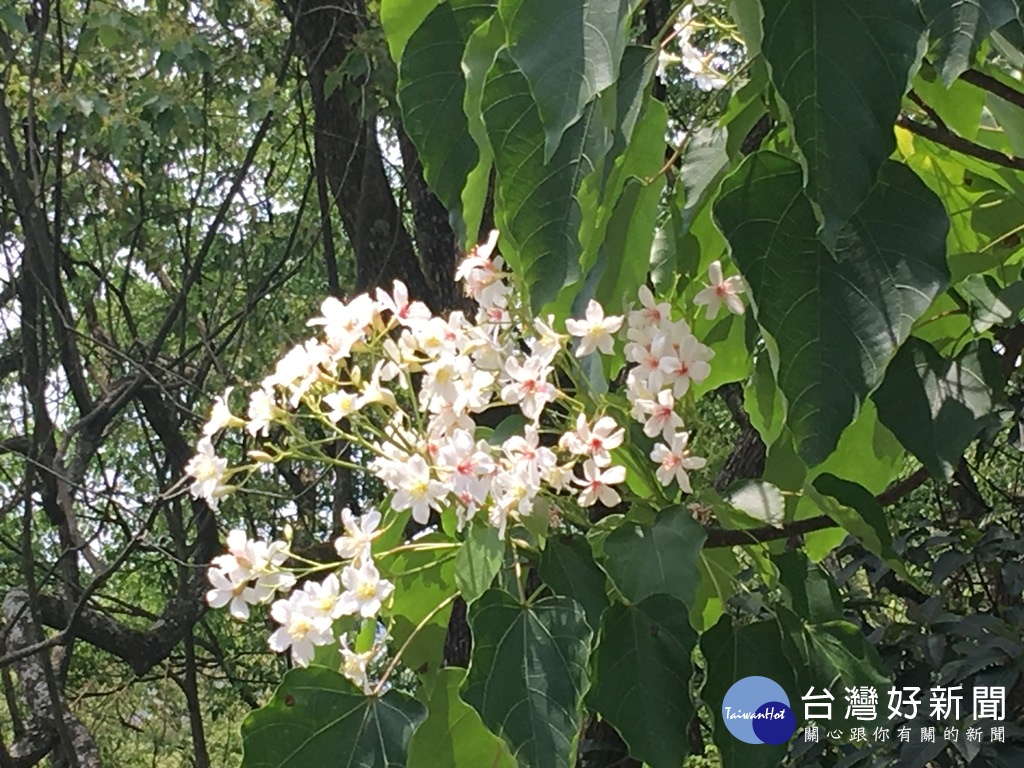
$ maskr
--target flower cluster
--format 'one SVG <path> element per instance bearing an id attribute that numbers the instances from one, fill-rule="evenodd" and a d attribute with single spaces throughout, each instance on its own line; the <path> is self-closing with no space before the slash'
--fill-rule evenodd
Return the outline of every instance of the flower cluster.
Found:
<path id="1" fill-rule="evenodd" d="M 340 643 L 347 676 L 368 692 L 367 665 L 376 652 L 356 653 L 350 649 L 345 636 L 335 637 L 334 623 L 345 615 L 369 619 L 375 618 L 395 587 L 382 577 L 372 559 L 371 546 L 381 520 L 380 513 L 373 509 L 358 519 L 347 508 L 342 514 L 345 531 L 334 543 L 339 556 L 347 562 L 338 574 L 332 572 L 321 581 L 307 580 L 296 590 L 296 576 L 284 567 L 291 554 L 285 541 L 266 542 L 249 539 L 242 530 L 232 530 L 227 538 L 228 553 L 214 559 L 208 571 L 208 578 L 213 588 L 207 594 L 207 603 L 216 608 L 228 606 L 232 616 L 243 621 L 249 617 L 249 605 L 268 602 L 280 594 L 270 607 L 270 616 L 281 626 L 269 636 L 269 648 L 278 652 L 289 650 L 296 665 L 305 666 L 312 660 L 316 647 Z"/>
<path id="2" fill-rule="evenodd" d="M 556 331 L 554 318 L 525 318 L 496 247 L 498 233 L 470 252 L 457 271 L 477 309 L 472 319 L 457 311 L 441 318 L 410 297 L 404 284 L 345 300 L 329 297 L 309 324 L 321 333 L 289 350 L 249 398 L 247 418 L 236 417 L 229 408 L 230 389 L 217 399 L 186 473 L 192 478 L 191 493 L 214 507 L 254 470 L 290 455 L 370 473 L 386 486 L 389 507 L 427 525 L 433 512 L 453 512 L 459 529 L 479 518 L 505 538 L 507 528 L 531 514 L 543 496 L 556 505 L 616 507 L 627 472 L 615 455 L 625 449 L 625 431 L 600 400 L 563 387 L 579 370 L 574 360 L 594 354 L 613 355 L 618 338 L 628 365 L 625 388 L 632 416 L 657 443 L 649 454 L 659 481 L 691 493 L 689 471 L 704 467 L 704 459 L 690 455 L 679 404 L 692 386 L 708 378 L 713 353 L 645 287 L 639 291 L 640 307 L 623 316 L 609 316 L 597 301 L 590 300 L 582 317 L 565 321 L 566 334 Z M 339 642 L 350 677 L 365 686 L 367 654 L 356 654 L 331 629 L 343 615 L 374 620 L 394 590 L 378 571 L 369 548 L 382 518 L 375 510 L 358 519 L 344 513 L 345 534 L 336 541 L 340 571 L 292 590 L 296 577 L 282 568 L 290 555 L 283 543 L 252 542 L 236 530 L 228 540 L 230 554 L 218 557 L 210 571 L 209 603 L 244 619 L 250 605 L 273 600 L 271 615 L 280 626 L 269 639 L 274 651 L 289 650 L 297 664 L 309 663 L 316 646 Z M 215 451 L 213 441 L 222 430 L 235 428 L 266 442 L 248 454 L 255 463 L 232 468 Z M 735 295 L 743 286 L 723 281 L 718 263 L 711 268 L 712 286 L 697 299 L 716 314 L 723 301 L 732 311 L 743 310 Z M 519 429 L 492 443 L 478 427 L 477 416 L 494 408 L 517 409 Z M 339 440 L 357 448 L 361 461 L 320 452 L 319 445 Z"/>

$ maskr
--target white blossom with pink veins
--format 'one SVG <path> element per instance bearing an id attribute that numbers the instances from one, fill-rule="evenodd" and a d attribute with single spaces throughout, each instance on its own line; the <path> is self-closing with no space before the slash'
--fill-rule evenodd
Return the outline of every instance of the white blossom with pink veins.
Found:
<path id="1" fill-rule="evenodd" d="M 621 498 L 617 491 L 610 486 L 623 482 L 626 477 L 626 467 L 618 466 L 608 467 L 603 469 L 596 464 L 594 460 L 589 459 L 583 463 L 582 471 L 584 475 L 582 479 L 574 477 L 574 482 L 582 488 L 578 498 L 581 506 L 591 506 L 599 501 L 606 507 L 613 507 L 621 502 Z"/>
<path id="2" fill-rule="evenodd" d="M 376 295 L 378 304 L 381 309 L 391 311 L 396 320 L 402 325 L 411 326 L 417 322 L 430 319 L 432 315 L 427 306 L 423 302 L 410 300 L 408 290 L 403 282 L 395 280 L 393 284 L 393 290 L 391 294 L 377 287 Z"/>
<path id="3" fill-rule="evenodd" d="M 216 567 L 210 567 L 207 572 L 207 577 L 213 589 L 209 590 L 206 595 L 207 603 L 214 608 L 222 608 L 227 605 L 231 616 L 245 622 L 249 616 L 249 605 L 257 604 L 273 593 L 268 590 L 255 588 L 249 585 L 249 580 L 243 573 L 226 571 Z"/>
<path id="4" fill-rule="evenodd" d="M 570 334 L 581 339 L 576 350 L 576 357 L 583 357 L 590 354 L 596 349 L 607 355 L 612 354 L 614 341 L 612 335 L 620 329 L 623 323 L 623 316 L 613 316 L 605 317 L 603 308 L 597 301 L 590 299 L 583 320 L 570 319 L 566 320 L 566 327 Z"/>
<path id="5" fill-rule="evenodd" d="M 450 490 L 467 510 L 468 514 L 465 519 L 469 519 L 486 498 L 489 491 L 489 483 L 485 478 L 494 471 L 494 461 L 487 451 L 487 443 L 483 441 L 475 441 L 471 432 L 458 428 L 441 446 L 438 452 L 437 468 L 446 478 L 446 484 Z"/>
<path id="6" fill-rule="evenodd" d="M 308 581 L 303 584 L 303 590 L 308 597 L 307 612 L 315 618 L 322 617 L 329 618 L 332 622 L 345 614 L 340 598 L 341 592 L 341 587 L 336 573 L 330 573 L 322 582 Z"/>
<path id="7" fill-rule="evenodd" d="M 638 290 L 638 294 L 641 304 L 640 309 L 630 311 L 628 315 L 628 328 L 641 331 L 660 327 L 661 323 L 670 319 L 670 305 L 666 302 L 657 302 L 649 288 L 645 285 Z"/>
<path id="8" fill-rule="evenodd" d="M 670 390 L 661 390 L 654 399 L 639 399 L 635 401 L 634 407 L 647 417 L 643 429 L 645 436 L 654 437 L 660 434 L 666 441 L 683 426 L 683 419 L 675 412 L 675 398 Z"/>
<path id="9" fill-rule="evenodd" d="M 303 344 L 295 346 L 278 361 L 274 373 L 263 380 L 263 388 L 270 388 L 276 386 L 291 391 L 290 404 L 296 407 L 311 386 L 324 376 L 320 366 L 329 362 L 331 358 L 330 348 L 313 339 L 309 339 Z"/>
<path id="10" fill-rule="evenodd" d="M 611 462 L 610 451 L 618 447 L 623 443 L 624 431 L 611 417 L 606 416 L 599 418 L 591 428 L 587 423 L 585 414 L 578 415 L 575 429 L 563 434 L 559 442 L 560 447 L 576 455 L 590 456 L 597 466 L 608 466 Z"/>
<path id="11" fill-rule="evenodd" d="M 368 665 L 373 659 L 376 654 L 375 648 L 359 654 L 351 649 L 343 636 L 340 640 L 340 652 L 343 658 L 341 671 L 344 676 L 361 689 L 367 696 L 372 692 L 368 679 Z"/>
<path id="12" fill-rule="evenodd" d="M 289 556 L 288 545 L 282 541 L 267 542 L 249 539 L 243 530 L 234 529 L 227 536 L 227 552 L 212 559 L 212 566 L 221 570 L 234 582 L 256 579 L 256 603 L 269 597 L 273 591 L 286 591 L 291 589 L 295 581 L 294 575 L 282 569 Z"/>
<path id="13" fill-rule="evenodd" d="M 464 282 L 467 295 L 475 299 L 482 309 L 488 309 L 497 306 L 505 306 L 510 289 L 503 280 L 510 275 L 502 270 L 503 262 L 500 256 L 491 257 L 497 244 L 498 230 L 492 230 L 486 242 L 473 247 L 458 267 L 455 276 L 456 280 Z"/>
<path id="14" fill-rule="evenodd" d="M 249 419 L 246 429 L 253 437 L 269 434 L 269 424 L 275 419 L 278 409 L 275 402 L 272 390 L 261 388 L 252 392 L 250 396 L 247 414 Z"/>
<path id="15" fill-rule="evenodd" d="M 275 601 L 271 607 L 271 617 L 281 625 L 270 637 L 268 641 L 270 648 L 276 652 L 282 652 L 290 648 L 293 662 L 302 667 L 308 666 L 314 655 L 315 647 L 333 643 L 335 639 L 332 634 L 332 620 L 322 615 L 313 615 L 308 594 L 304 591 L 296 591 L 286 599 Z"/>
<path id="16" fill-rule="evenodd" d="M 341 581 L 346 591 L 339 596 L 339 609 L 342 615 L 352 615 L 357 614 L 365 618 L 372 618 L 378 614 L 384 601 L 393 593 L 394 585 L 390 582 L 380 578 L 379 572 L 371 560 L 365 560 L 357 567 L 349 565 L 342 570 Z"/>
<path id="17" fill-rule="evenodd" d="M 711 319 L 717 316 L 723 303 L 732 314 L 743 315 L 745 308 L 743 303 L 738 294 L 746 291 L 745 285 L 741 277 L 735 275 L 724 279 L 721 263 L 715 260 L 709 267 L 708 272 L 711 285 L 700 291 L 694 298 L 694 303 L 698 305 L 707 305 L 706 318 Z"/>
<path id="18" fill-rule="evenodd" d="M 542 361 L 544 365 L 550 365 L 556 356 L 562 349 L 570 337 L 554 330 L 554 315 L 550 314 L 545 318 L 538 317 L 534 319 L 534 329 L 537 335 L 529 341 L 532 356 Z"/>
<path id="19" fill-rule="evenodd" d="M 506 456 L 512 463 L 512 471 L 524 478 L 525 482 L 529 485 L 539 489 L 541 481 L 557 464 L 557 457 L 549 447 L 539 445 L 539 434 L 536 426 L 530 425 L 525 428 L 523 435 L 514 435 L 504 442 L 502 449 Z"/>
<path id="20" fill-rule="evenodd" d="M 326 346 L 331 357 L 336 360 L 349 357 L 354 346 L 366 338 L 368 328 L 371 324 L 376 308 L 372 299 L 365 293 L 357 296 L 346 304 L 335 297 L 329 297 L 321 303 L 321 316 L 308 321 L 308 326 L 322 326 L 327 342 Z"/>
<path id="21" fill-rule="evenodd" d="M 238 427 L 243 426 L 245 422 L 232 414 L 227 402 L 234 387 L 228 387 L 222 395 L 216 398 L 212 406 L 210 415 L 203 429 L 204 436 L 211 438 L 226 427 Z"/>
<path id="22" fill-rule="evenodd" d="M 662 358 L 671 351 L 667 334 L 656 331 L 654 338 L 647 342 L 632 341 L 626 344 L 624 351 L 627 360 L 636 364 L 630 370 L 629 375 L 642 381 L 646 389 L 655 391 L 660 390 L 665 378 L 665 374 L 660 368 Z"/>
<path id="23" fill-rule="evenodd" d="M 539 489 L 520 473 L 504 470 L 496 473 L 492 480 L 492 503 L 488 511 L 488 523 L 497 529 L 500 538 L 504 538 L 509 518 L 520 519 L 531 512 L 535 498 Z"/>
<path id="24" fill-rule="evenodd" d="M 650 455 L 651 459 L 660 465 L 656 471 L 657 478 L 663 485 L 668 486 L 674 479 L 684 492 L 691 493 L 692 489 L 689 478 L 688 471 L 703 468 L 706 464 L 706 459 L 691 455 L 688 449 L 689 433 L 683 432 L 674 435 L 668 445 L 660 443 L 655 446 Z"/>
<path id="25" fill-rule="evenodd" d="M 689 389 L 691 382 L 698 384 L 706 379 L 710 374 L 711 368 L 708 362 L 714 355 L 714 351 L 697 341 L 696 337 L 692 335 L 687 335 L 677 344 L 669 354 L 662 358 L 660 365 L 661 370 L 666 374 L 667 379 L 666 384 L 671 382 L 673 394 L 677 397 L 682 397 Z"/>
<path id="26" fill-rule="evenodd" d="M 510 357 L 505 363 L 505 373 L 510 381 L 501 389 L 501 400 L 508 404 L 518 404 L 524 416 L 534 421 L 538 419 L 546 404 L 553 401 L 557 394 L 557 389 L 547 381 L 552 369 L 540 357 L 529 357 L 522 364 L 515 357 Z"/>

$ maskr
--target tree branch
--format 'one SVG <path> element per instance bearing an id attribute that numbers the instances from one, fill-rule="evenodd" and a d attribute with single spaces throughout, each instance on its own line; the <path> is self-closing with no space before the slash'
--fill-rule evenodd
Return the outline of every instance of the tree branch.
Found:
<path id="1" fill-rule="evenodd" d="M 993 94 L 1006 101 L 1024 109 L 1024 94 L 1010 86 L 974 68 L 967 70 L 960 75 L 960 79 Z"/>
<path id="2" fill-rule="evenodd" d="M 930 126 L 916 121 L 905 115 L 899 115 L 895 124 L 915 134 L 947 147 L 957 152 L 1013 170 L 1024 171 L 1024 159 L 1014 156 L 1008 155 L 973 142 L 949 131 L 936 126 Z"/>

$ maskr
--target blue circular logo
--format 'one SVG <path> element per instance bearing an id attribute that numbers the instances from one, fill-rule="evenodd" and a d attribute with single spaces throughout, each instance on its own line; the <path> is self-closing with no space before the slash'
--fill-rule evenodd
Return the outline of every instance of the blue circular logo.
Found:
<path id="1" fill-rule="evenodd" d="M 783 744 L 791 738 L 796 729 L 796 718 L 784 689 L 777 683 L 769 678 L 761 676 L 749 676 L 738 681 L 730 687 L 724 698 L 722 708 L 722 719 L 730 733 L 741 741 L 752 744 Z"/>

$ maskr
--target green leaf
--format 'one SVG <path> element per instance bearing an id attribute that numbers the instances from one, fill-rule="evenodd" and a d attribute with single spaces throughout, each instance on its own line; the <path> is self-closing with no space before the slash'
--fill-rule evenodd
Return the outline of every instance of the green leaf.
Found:
<path id="1" fill-rule="evenodd" d="M 645 256 L 651 249 L 661 195 L 665 185 L 663 177 L 648 185 L 633 177 L 627 183 L 610 219 L 595 267 L 601 277 L 594 297 L 605 307 L 623 307 L 634 301 L 638 289 L 644 282 L 649 269 L 649 261 Z"/>
<path id="2" fill-rule="evenodd" d="M 390 690 L 381 697 L 367 697 L 339 673 L 322 667 L 291 669 L 268 704 L 247 717 L 242 727 L 243 751 L 242 768 L 305 768 L 330 765 L 334 768 L 393 768 L 406 765 L 406 752 L 413 730 L 427 716 L 423 705 L 397 690 Z"/>
<path id="3" fill-rule="evenodd" d="M 991 32 L 1016 18 L 1016 8 L 1013 0 L 920 0 L 921 9 L 927 21 L 932 42 L 932 56 L 944 82 L 948 87 L 961 74 L 971 67 L 980 45 Z"/>
<path id="4" fill-rule="evenodd" d="M 572 597 L 584 608 L 588 625 L 595 629 L 600 626 L 601 615 L 609 603 L 606 592 L 607 579 L 604 573 L 596 564 L 589 544 L 585 538 L 577 536 L 558 536 L 549 541 L 540 558 L 539 573 L 541 580 L 557 594 Z"/>
<path id="5" fill-rule="evenodd" d="M 501 253 L 529 289 L 533 313 L 540 313 L 545 305 L 557 296 L 562 287 L 579 279 L 579 232 L 581 213 L 576 194 L 584 177 L 593 171 L 611 143 L 611 133 L 592 103 L 584 110 L 584 114 L 565 134 L 561 143 L 549 162 L 545 163 L 542 154 L 543 132 L 538 111 L 525 78 L 506 53 L 498 55 L 485 87 L 483 101 L 484 118 L 493 147 L 497 177 L 496 206 L 504 243 Z"/>
<path id="6" fill-rule="evenodd" d="M 7 29 L 14 32 L 22 34 L 28 34 L 28 29 L 25 20 L 21 13 L 14 7 L 10 5 L 5 5 L 0 11 L 0 20 Z"/>
<path id="7" fill-rule="evenodd" d="M 811 465 L 822 462 L 835 447 L 844 428 L 853 421 L 864 398 L 881 382 L 886 365 L 909 334 L 911 325 L 948 283 L 944 243 L 949 221 L 939 200 L 904 166 L 892 162 L 884 166 L 877 185 L 841 235 L 833 256 L 815 235 L 816 225 L 812 209 L 802 192 L 802 171 L 796 162 L 775 153 L 760 152 L 747 159 L 736 172 L 725 179 L 714 213 L 751 291 L 756 318 L 778 347 L 778 385 L 788 401 L 787 423 L 793 433 L 798 453 Z"/>
<path id="8" fill-rule="evenodd" d="M 497 529 L 483 525 L 473 525 L 469 528 L 465 541 L 459 549 L 455 561 L 455 580 L 464 600 L 468 603 L 472 603 L 488 590 L 501 567 L 505 550 L 504 541 L 499 538 Z"/>
<path id="9" fill-rule="evenodd" d="M 696 132 L 688 143 L 681 159 L 680 178 L 682 182 L 685 203 L 682 210 L 683 219 L 687 227 L 692 222 L 698 209 L 707 199 L 714 188 L 715 183 L 729 164 L 729 157 L 726 149 L 727 131 L 717 127 L 705 127 Z"/>
<path id="10" fill-rule="evenodd" d="M 569 597 L 546 598 L 524 606 L 506 592 L 490 589 L 471 607 L 469 617 L 473 640 L 472 658 L 463 698 L 479 713 L 484 724 L 508 743 L 520 765 L 532 768 L 569 768 L 574 762 L 576 742 L 582 723 L 581 702 L 589 684 L 587 669 L 592 631 L 587 625 L 583 608 Z"/>
<path id="11" fill-rule="evenodd" d="M 843 433 L 836 449 L 826 461 L 814 468 L 811 474 L 815 476 L 827 472 L 858 484 L 874 494 L 882 493 L 903 469 L 906 451 L 890 430 L 879 421 L 875 402 L 869 398 L 854 421 Z"/>
<path id="12" fill-rule="evenodd" d="M 582 250 L 579 263 L 586 274 L 583 286 L 571 286 L 564 291 L 557 305 L 571 304 L 573 314 L 582 314 L 589 300 L 594 297 L 605 306 L 620 306 L 635 300 L 635 292 L 645 279 L 649 267 L 648 260 L 636 255 L 649 253 L 665 179 L 658 173 L 664 162 L 664 138 L 668 120 L 665 104 L 656 100 L 648 100 L 641 116 L 629 116 L 635 105 L 632 101 L 619 99 L 616 106 L 616 125 L 613 145 L 598 169 L 584 180 L 578 196 L 584 214 L 579 233 Z M 646 75 L 651 69 L 631 62 L 635 69 Z M 618 96 L 632 84 L 623 82 L 618 85 Z M 638 58 L 636 47 L 626 51 L 630 59 Z M 647 81 L 638 81 L 642 98 Z"/>
<path id="13" fill-rule="evenodd" d="M 809 490 L 825 496 L 815 498 L 821 510 L 831 517 L 847 531 L 859 539 L 869 551 L 891 562 L 895 560 L 895 555 L 892 550 L 890 533 L 886 516 L 880 504 L 874 496 L 858 484 L 844 480 L 828 473 L 824 473 L 816 478 Z M 828 497 L 839 503 L 831 503 Z"/>
<path id="14" fill-rule="evenodd" d="M 417 692 L 417 697 L 427 708 L 427 717 L 416 730 L 409 745 L 408 768 L 516 768 L 516 764 L 504 743 L 484 726 L 477 712 L 460 699 L 458 693 L 466 675 L 466 670 L 459 668 L 445 668 L 425 677 Z"/>
<path id="15" fill-rule="evenodd" d="M 810 0 L 763 0 L 764 16 L 763 54 L 771 67 L 773 83 L 789 106 L 796 141 L 806 159 L 808 194 L 821 207 L 823 242 L 833 248 L 840 232 L 874 186 L 880 168 L 896 147 L 892 128 L 919 58 L 924 23 L 913 0 L 859 0 L 856 4 Z"/>
<path id="16" fill-rule="evenodd" d="M 687 727 L 693 715 L 689 689 L 692 667 L 691 655 L 698 638 L 688 621 L 686 608 L 676 599 L 667 595 L 654 595 L 633 606 L 617 604 L 608 609 L 603 616 L 595 663 L 595 684 L 588 696 L 588 704 L 615 728 L 629 747 L 630 755 L 654 768 L 678 768 L 688 753 Z"/>
<path id="17" fill-rule="evenodd" d="M 728 599 L 735 591 L 734 578 L 741 568 L 735 554 L 731 548 L 702 549 L 699 559 L 701 579 L 690 614 L 690 623 L 699 631 L 705 631 L 716 623 L 723 613 Z"/>
<path id="18" fill-rule="evenodd" d="M 626 25 L 638 0 L 566 0 L 554 3 L 549 0 L 499 0 L 498 10 L 507 30 L 507 39 L 512 58 L 525 77 L 538 108 L 545 135 L 543 157 L 545 163 L 553 157 L 567 129 L 580 118 L 586 105 L 599 93 L 615 83 L 626 44 Z"/>
<path id="19" fill-rule="evenodd" d="M 702 636 L 700 646 L 707 663 L 707 678 L 701 695 L 715 722 L 713 732 L 715 744 L 720 748 L 723 768 L 776 768 L 782 764 L 782 758 L 786 751 L 785 745 L 750 744 L 741 741 L 733 736 L 722 721 L 722 705 L 728 689 L 741 678 L 752 676 L 768 677 L 780 685 L 787 693 L 792 708 L 796 703 L 798 695 L 792 668 L 783 653 L 782 635 L 776 622 L 764 621 L 737 627 L 733 626 L 731 617 L 726 616 Z"/>
<path id="20" fill-rule="evenodd" d="M 892 687 L 892 679 L 881 673 L 881 662 L 874 648 L 856 625 L 840 620 L 813 624 L 785 608 L 779 607 L 777 613 L 784 640 L 783 652 L 795 671 L 799 691 L 803 693 L 813 686 L 817 694 L 823 688 L 842 689 L 846 687 L 873 686 L 880 691 Z M 833 707 L 831 722 L 838 726 L 855 725 L 867 727 L 869 734 L 875 725 L 885 727 L 887 712 L 881 700 L 876 711 L 879 716 L 875 721 L 846 721 L 846 707 L 841 695 L 836 697 Z"/>
<path id="21" fill-rule="evenodd" d="M 842 601 L 835 583 L 831 576 L 819 565 L 811 562 L 803 552 L 795 550 L 772 557 L 779 571 L 780 581 L 789 593 L 792 610 L 797 614 L 805 617 L 813 623 L 818 623 L 842 619 Z"/>
<path id="22" fill-rule="evenodd" d="M 455 574 L 456 549 L 446 550 L 405 551 L 386 557 L 378 558 L 377 563 L 383 577 L 396 584 L 390 612 L 394 619 L 391 629 L 391 634 L 396 646 L 401 646 L 412 634 L 417 626 L 437 607 L 457 592 Z M 403 656 L 403 663 L 412 670 L 422 671 L 439 668 L 443 659 L 443 648 L 451 609 L 450 605 L 434 615 L 411 641 Z M 418 539 L 416 543 L 452 543 L 448 537 L 438 532 Z"/>
<path id="23" fill-rule="evenodd" d="M 1014 326 L 1024 305 L 1024 281 L 1018 281 L 1002 289 L 992 275 L 970 275 L 957 287 L 957 291 L 965 298 L 970 305 L 973 317 L 972 326 L 976 332 L 983 333 L 994 325 Z"/>
<path id="24" fill-rule="evenodd" d="M 468 178 L 480 159 L 480 153 L 470 131 L 463 105 L 466 94 L 466 80 L 462 66 L 463 55 L 470 35 L 494 13 L 495 6 L 469 0 L 455 0 L 437 6 L 408 39 L 399 65 L 398 98 L 401 107 L 403 127 L 415 145 L 423 167 L 424 178 L 446 209 L 460 242 L 465 242 L 469 236 L 462 212 L 462 193 Z"/>
<path id="25" fill-rule="evenodd" d="M 934 476 L 950 478 L 965 449 L 984 427 L 993 405 L 992 382 L 999 379 L 998 363 L 990 348 L 974 342 L 954 360 L 943 359 L 930 344 L 911 338 L 903 347 L 890 365 L 882 384 L 873 396 L 882 423 L 892 431 L 904 446 L 920 460 Z"/>
<path id="26" fill-rule="evenodd" d="M 646 526 L 626 521 L 609 535 L 603 546 L 605 557 L 600 564 L 627 601 L 635 605 L 653 595 L 670 595 L 692 608 L 700 578 L 698 560 L 707 533 L 685 507 L 672 507 L 659 513 L 653 525 Z"/>
<path id="27" fill-rule="evenodd" d="M 397 63 L 401 61 L 403 51 L 407 42 L 415 31 L 441 0 L 380 0 L 380 17 L 392 58 Z"/>

